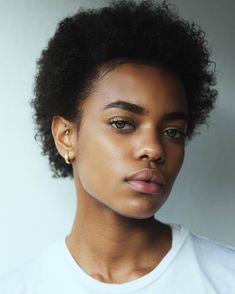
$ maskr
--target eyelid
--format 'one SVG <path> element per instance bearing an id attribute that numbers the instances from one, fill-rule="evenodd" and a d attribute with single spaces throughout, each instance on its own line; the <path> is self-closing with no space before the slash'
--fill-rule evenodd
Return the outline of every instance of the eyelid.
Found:
<path id="1" fill-rule="evenodd" d="M 132 125 L 133 128 L 134 126 L 135 128 L 136 124 L 132 119 L 126 117 L 118 116 L 116 117 L 112 117 L 114 118 L 109 119 L 109 124 L 110 124 L 121 121 L 121 122 Z M 169 126 L 167 127 L 162 131 L 164 132 L 170 129 L 171 131 L 171 129 L 175 130 L 179 132 L 184 136 L 182 137 L 186 136 L 187 131 L 187 127 L 185 131 L 185 127 L 181 128 L 183 127 Z"/>
<path id="2" fill-rule="evenodd" d="M 115 117 L 111 119 L 110 119 L 108 123 L 109 125 L 117 131 L 125 133 L 126 132 L 128 132 L 134 129 L 135 129 L 135 123 L 131 120 L 127 118 L 121 117 Z M 113 127 L 112 125 L 116 123 L 118 123 L 119 122 L 123 122 L 125 124 L 124 128 Z M 125 128 L 126 125 L 129 125 L 128 129 Z"/>
<path id="3" fill-rule="evenodd" d="M 172 136 L 168 135 L 170 139 L 180 141 L 185 139 L 186 137 L 186 132 L 184 130 L 174 127 L 169 127 L 165 129 L 164 129 L 163 133 L 164 133 L 169 130 L 174 130 L 178 132 L 178 135 L 180 132 L 180 137 L 177 138 L 177 137 Z"/>
<path id="4" fill-rule="evenodd" d="M 121 121 L 132 124 L 133 125 L 136 123 L 131 119 L 124 117 L 114 117 L 110 119 L 109 122 L 112 122 L 110 123 Z"/>
<path id="5" fill-rule="evenodd" d="M 113 117 L 109 120 L 119 120 L 117 119 L 122 120 L 131 120 L 131 121 L 133 120 L 127 117 L 119 116 L 115 116 L 117 117 Z"/>
<path id="6" fill-rule="evenodd" d="M 168 127 L 163 130 L 165 131 L 171 129 L 173 129 L 183 133 L 186 134 L 186 132 L 183 128 L 179 127 Z"/>

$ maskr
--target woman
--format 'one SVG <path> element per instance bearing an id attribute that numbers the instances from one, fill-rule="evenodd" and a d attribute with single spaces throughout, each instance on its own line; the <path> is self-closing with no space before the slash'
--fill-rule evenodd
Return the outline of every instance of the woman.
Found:
<path id="1" fill-rule="evenodd" d="M 72 230 L 66 238 L 52 245 L 33 261 L 23 268 L 2 278 L 0 285 L 0 293 L 28 294 L 65 293 L 206 293 L 235 293 L 235 249 L 194 234 L 186 226 L 161 222 L 153 217 L 167 199 L 184 160 L 185 144 L 192 138 L 198 126 L 205 123 L 216 99 L 215 74 L 209 68 L 211 62 L 203 31 L 199 27 L 180 18 L 166 3 L 158 4 L 153 1 L 112 1 L 109 6 L 98 9 L 80 11 L 76 14 L 63 20 L 38 61 L 38 71 L 35 87 L 35 98 L 30 102 L 34 110 L 38 138 L 42 141 L 43 154 L 48 156 L 53 177 L 73 177 L 77 193 L 77 210 Z"/>

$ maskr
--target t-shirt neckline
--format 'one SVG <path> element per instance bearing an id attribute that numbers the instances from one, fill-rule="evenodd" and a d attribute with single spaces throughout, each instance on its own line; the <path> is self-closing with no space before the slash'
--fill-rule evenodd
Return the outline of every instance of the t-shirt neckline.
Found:
<path id="1" fill-rule="evenodd" d="M 189 233 L 188 227 L 183 225 L 170 223 L 164 223 L 170 226 L 172 231 L 172 247 L 167 253 L 161 261 L 153 270 L 146 274 L 134 280 L 127 282 L 119 284 L 111 283 L 113 284 L 103 282 L 96 279 L 91 276 L 80 267 L 73 257 L 68 248 L 66 242 L 66 238 L 64 238 L 62 244 L 61 242 L 63 252 L 71 271 L 73 272 L 74 279 L 76 279 L 80 285 L 83 284 L 85 288 L 94 290 L 98 293 L 126 293 L 143 288 L 160 278 L 161 276 L 168 268 L 174 260 L 184 243 Z"/>

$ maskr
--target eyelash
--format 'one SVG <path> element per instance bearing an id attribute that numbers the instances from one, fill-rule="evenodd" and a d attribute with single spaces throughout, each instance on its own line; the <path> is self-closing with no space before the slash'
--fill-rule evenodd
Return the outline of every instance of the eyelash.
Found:
<path id="1" fill-rule="evenodd" d="M 176 128 L 169 128 L 165 130 L 164 133 L 167 131 L 174 131 L 178 132 L 179 135 L 180 133 L 180 137 L 176 138 L 178 137 L 171 136 L 169 137 L 177 140 L 181 140 L 184 139 L 186 135 L 183 131 L 175 129 Z M 131 122 L 130 121 L 118 118 L 115 118 L 111 120 L 109 124 L 112 126 L 114 123 L 117 126 L 116 124 L 118 123 L 122 123 L 134 126 L 135 125 Z M 119 127 L 115 128 L 116 129 L 121 131 L 122 133 L 123 128 L 117 128 Z"/>

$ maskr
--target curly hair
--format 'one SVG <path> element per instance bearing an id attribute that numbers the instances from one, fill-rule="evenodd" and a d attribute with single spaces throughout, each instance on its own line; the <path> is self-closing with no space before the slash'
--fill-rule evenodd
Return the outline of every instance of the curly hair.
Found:
<path id="1" fill-rule="evenodd" d="M 129 62 L 147 64 L 163 68 L 175 73 L 181 80 L 185 90 L 188 104 L 189 120 L 186 139 L 190 140 L 195 134 L 195 129 L 202 124 L 206 124 L 209 113 L 214 107 L 218 92 L 213 88 L 216 84 L 215 70 L 210 69 L 211 64 L 216 64 L 209 59 L 211 53 L 206 40 L 204 31 L 193 22 L 180 18 L 174 7 L 165 1 L 159 4 L 153 0 L 143 0 L 137 3 L 133 0 L 122 0 L 118 1 L 110 1 L 108 6 L 95 9 L 86 9 L 80 8 L 75 15 L 67 17 L 60 22 L 54 35 L 49 41 L 48 45 L 42 52 L 40 57 L 37 61 L 37 73 L 35 78 L 34 95 L 30 103 L 34 111 L 33 117 L 36 128 L 35 139 L 41 142 L 42 154 L 48 156 L 50 167 L 54 177 L 73 177 L 72 165 L 67 165 L 56 149 L 51 130 L 51 123 L 54 115 L 60 115 L 69 120 L 75 122 L 79 128 L 82 117 L 82 104 L 91 92 L 101 73 L 101 68 L 111 70 L 120 64 Z"/>

